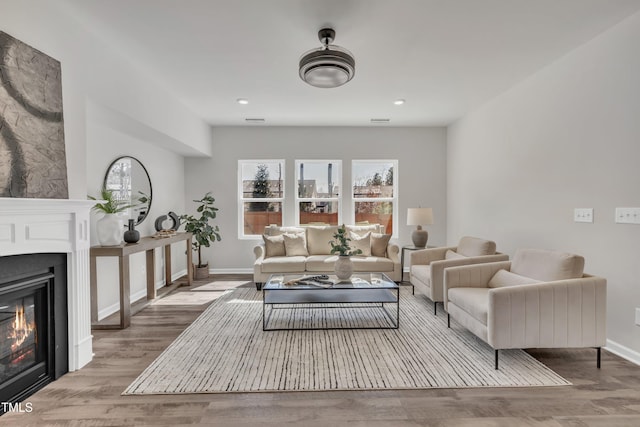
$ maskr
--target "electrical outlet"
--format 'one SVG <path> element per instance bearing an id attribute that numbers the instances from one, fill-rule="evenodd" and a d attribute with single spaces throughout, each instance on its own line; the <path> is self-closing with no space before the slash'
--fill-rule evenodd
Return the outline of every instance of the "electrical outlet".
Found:
<path id="1" fill-rule="evenodd" d="M 619 207 L 615 209 L 615 223 L 634 224 L 640 224 L 640 208 Z"/>
<path id="2" fill-rule="evenodd" d="M 593 223 L 594 219 L 593 210 L 593 208 L 575 208 L 574 211 L 574 222 L 576 222 Z"/>

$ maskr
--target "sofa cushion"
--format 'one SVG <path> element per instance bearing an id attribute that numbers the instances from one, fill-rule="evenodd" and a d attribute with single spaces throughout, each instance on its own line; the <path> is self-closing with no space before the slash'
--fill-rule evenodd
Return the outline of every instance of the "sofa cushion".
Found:
<path id="1" fill-rule="evenodd" d="M 454 304 L 466 312 L 481 323 L 487 326 L 487 320 L 488 304 L 489 300 L 488 296 L 490 289 L 488 288 L 453 288 L 448 290 L 448 302 Z"/>
<path id="2" fill-rule="evenodd" d="M 309 256 L 306 245 L 305 232 L 302 233 L 291 234 L 287 233 L 283 234 L 286 256 Z"/>
<path id="3" fill-rule="evenodd" d="M 353 232 L 361 236 L 362 236 L 368 232 L 378 232 L 380 228 L 381 227 L 377 224 L 372 224 L 368 225 L 345 225 L 346 230 L 350 232 Z"/>
<path id="4" fill-rule="evenodd" d="M 335 269 L 335 263 L 338 258 L 338 255 L 311 255 L 306 258 L 305 264 L 307 272 L 333 272 Z"/>
<path id="5" fill-rule="evenodd" d="M 495 273 L 488 283 L 488 287 L 492 288 L 496 288 L 529 284 L 536 283 L 540 282 L 538 280 L 516 274 L 503 269 Z"/>
<path id="6" fill-rule="evenodd" d="M 387 257 L 387 247 L 389 243 L 391 236 L 390 234 L 383 234 L 371 232 L 371 255 L 378 257 Z"/>
<path id="7" fill-rule="evenodd" d="M 270 236 L 282 235 L 287 233 L 291 234 L 302 233 L 306 232 L 305 228 L 299 227 L 292 227 L 294 226 L 288 227 L 269 226 L 265 228 L 265 234 L 272 235 Z"/>
<path id="8" fill-rule="evenodd" d="M 467 257 L 451 250 L 447 250 L 445 254 L 445 260 L 460 259 L 462 259 L 467 258 Z"/>
<path id="9" fill-rule="evenodd" d="M 272 236 L 262 235 L 265 246 L 265 258 L 277 256 L 286 256 L 286 252 L 285 248 L 284 239 L 282 235 L 276 236 Z"/>
<path id="10" fill-rule="evenodd" d="M 357 256 L 371 256 L 371 232 L 368 232 L 361 236 L 353 232 L 349 232 L 349 238 L 351 239 L 350 244 L 351 249 L 355 251 L 359 249 L 362 253 Z"/>
<path id="11" fill-rule="evenodd" d="M 282 257 L 273 257 L 264 259 L 261 265 L 261 271 L 264 273 L 286 273 L 305 272 L 305 256 L 284 256 Z"/>
<path id="12" fill-rule="evenodd" d="M 331 254 L 331 247 L 330 242 L 334 239 L 333 235 L 337 232 L 338 226 L 324 226 L 320 227 L 314 226 L 307 227 L 307 250 L 310 255 L 327 255 Z"/>
<path id="13" fill-rule="evenodd" d="M 388 258 L 371 256 L 365 257 L 358 256 L 356 257 L 351 257 L 354 272 L 386 272 L 393 271 L 394 267 L 393 261 Z"/>
<path id="14" fill-rule="evenodd" d="M 568 253 L 534 249 L 522 249 L 515 252 L 510 271 L 519 275 L 536 279 L 542 281 L 548 281 L 561 280 L 573 278 L 579 278 L 583 276 L 584 260 L 582 256 Z"/>
<path id="15" fill-rule="evenodd" d="M 463 255 L 467 257 L 471 257 L 487 255 L 494 255 L 496 251 L 496 246 L 495 242 L 470 236 L 466 236 L 461 238 L 456 250 L 457 253 Z"/>
<path id="16" fill-rule="evenodd" d="M 411 276 L 421 282 L 425 284 L 426 286 L 431 287 L 430 265 L 425 265 L 420 264 L 416 265 L 411 265 L 410 270 Z"/>

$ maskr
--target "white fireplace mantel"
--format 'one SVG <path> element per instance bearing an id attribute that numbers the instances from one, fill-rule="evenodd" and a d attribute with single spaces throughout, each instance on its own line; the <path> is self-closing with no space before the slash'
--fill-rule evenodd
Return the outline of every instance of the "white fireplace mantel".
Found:
<path id="1" fill-rule="evenodd" d="M 69 345 L 69 371 L 75 371 L 90 362 L 93 356 L 92 345 L 90 305 L 90 278 L 89 261 L 90 239 L 89 234 L 90 208 L 95 205 L 95 201 L 83 200 L 51 199 L 0 198 L 0 256 L 39 253 L 67 253 L 67 266 Z"/>

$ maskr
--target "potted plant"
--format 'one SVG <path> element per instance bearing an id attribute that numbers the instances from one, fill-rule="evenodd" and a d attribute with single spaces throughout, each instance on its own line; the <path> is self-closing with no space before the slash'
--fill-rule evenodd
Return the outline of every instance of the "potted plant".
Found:
<path id="1" fill-rule="evenodd" d="M 122 244 L 124 222 L 120 213 L 136 205 L 128 204 L 125 200 L 120 200 L 115 196 L 114 192 L 103 187 L 100 192 L 100 199 L 88 195 L 89 200 L 100 200 L 101 203 L 96 203 L 92 209 L 97 212 L 104 213 L 103 217 L 97 221 L 96 226 L 97 235 L 100 245 L 105 246 L 110 246 Z"/>
<path id="2" fill-rule="evenodd" d="M 353 265 L 350 258 L 351 256 L 358 255 L 363 252 L 359 249 L 352 250 L 349 243 L 351 240 L 347 235 L 346 227 L 342 224 L 333 236 L 334 240 L 330 242 L 331 246 L 331 254 L 339 253 L 338 259 L 335 264 L 335 273 L 338 278 L 342 280 L 348 279 L 353 274 Z"/>
<path id="3" fill-rule="evenodd" d="M 211 242 L 220 241 L 221 237 L 218 226 L 209 225 L 209 220 L 216 218 L 218 208 L 214 207 L 215 200 L 211 194 L 211 192 L 207 192 L 203 198 L 199 200 L 194 200 L 194 202 L 199 203 L 197 210 L 199 217 L 184 214 L 180 216 L 180 220 L 184 221 L 185 231 L 193 234 L 192 248 L 197 254 L 198 263 L 194 267 L 194 278 L 199 279 L 208 277 L 208 262 L 203 264 L 201 253 L 202 247 L 210 247 Z"/>

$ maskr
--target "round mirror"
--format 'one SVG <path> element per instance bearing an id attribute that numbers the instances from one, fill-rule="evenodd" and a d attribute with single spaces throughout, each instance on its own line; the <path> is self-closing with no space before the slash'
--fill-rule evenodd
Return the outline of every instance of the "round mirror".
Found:
<path id="1" fill-rule="evenodd" d="M 129 215 L 128 218 L 135 220 L 136 225 L 141 223 L 147 216 L 151 207 L 152 197 L 152 188 L 150 179 L 146 169 L 141 162 L 134 158 L 129 156 L 123 156 L 113 161 L 107 170 L 105 177 L 104 184 L 106 189 L 112 191 L 116 198 L 131 206 L 128 210 Z"/>

